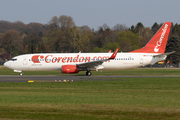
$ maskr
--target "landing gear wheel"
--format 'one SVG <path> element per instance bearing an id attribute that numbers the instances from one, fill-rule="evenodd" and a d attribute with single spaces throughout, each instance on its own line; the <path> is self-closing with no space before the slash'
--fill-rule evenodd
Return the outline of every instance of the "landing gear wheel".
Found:
<path id="1" fill-rule="evenodd" d="M 93 74 L 89 71 L 87 71 L 86 74 L 87 76 L 91 76 Z"/>
<path id="2" fill-rule="evenodd" d="M 20 76 L 23 76 L 23 73 L 20 73 Z"/>

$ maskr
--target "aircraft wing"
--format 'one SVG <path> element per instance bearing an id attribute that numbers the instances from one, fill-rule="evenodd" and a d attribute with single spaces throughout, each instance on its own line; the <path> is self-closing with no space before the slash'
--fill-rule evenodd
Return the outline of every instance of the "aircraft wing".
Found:
<path id="1" fill-rule="evenodd" d="M 176 51 L 172 51 L 172 52 L 165 53 L 163 54 L 153 55 L 153 57 L 161 57 L 166 55 L 166 56 L 171 54 L 175 52 Z"/>
<path id="2" fill-rule="evenodd" d="M 118 52 L 119 48 L 117 48 L 113 54 L 112 53 L 111 57 L 106 59 L 94 61 L 82 63 L 77 65 L 79 66 L 77 67 L 84 68 L 95 68 L 97 66 L 102 64 L 103 62 L 114 59 L 116 56 Z"/>

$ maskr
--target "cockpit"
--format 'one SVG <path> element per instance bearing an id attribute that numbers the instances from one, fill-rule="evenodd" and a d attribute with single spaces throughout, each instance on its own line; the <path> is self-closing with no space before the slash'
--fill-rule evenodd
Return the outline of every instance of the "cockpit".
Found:
<path id="1" fill-rule="evenodd" d="M 17 59 L 16 58 L 12 58 L 12 59 L 9 60 L 11 61 L 17 61 Z"/>

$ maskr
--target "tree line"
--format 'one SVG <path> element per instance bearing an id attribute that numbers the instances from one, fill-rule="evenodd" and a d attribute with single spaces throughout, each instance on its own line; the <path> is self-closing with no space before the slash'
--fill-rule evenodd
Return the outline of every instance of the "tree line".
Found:
<path id="1" fill-rule="evenodd" d="M 163 23 L 159 24 L 155 22 L 151 27 L 145 27 L 140 21 L 136 25 L 132 25 L 129 29 L 125 24 L 116 24 L 112 29 L 106 24 L 104 24 L 97 29 L 99 30 L 90 29 L 87 25 L 81 26 L 76 26 L 74 21 L 72 17 L 64 15 L 58 17 L 56 16 L 52 17 L 50 21 L 46 24 L 37 23 L 33 23 L 25 24 L 19 21 L 13 23 L 6 21 L 0 21 L 0 58 L 4 60 L 9 59 L 16 55 L 34 53 L 45 53 L 49 52 L 56 53 L 63 53 L 86 52 L 107 52 L 110 50 L 114 51 L 118 46 L 122 52 L 128 52 L 143 47 L 152 37 L 162 25 Z M 172 24 L 171 32 L 170 33 L 169 38 L 165 52 L 176 51 L 176 52 L 167 58 L 173 62 L 171 63 L 178 64 L 180 61 L 179 55 L 180 51 L 180 46 L 179 48 L 180 40 L 179 41 L 180 33 L 180 25 L 176 23 L 177 24 Z"/>

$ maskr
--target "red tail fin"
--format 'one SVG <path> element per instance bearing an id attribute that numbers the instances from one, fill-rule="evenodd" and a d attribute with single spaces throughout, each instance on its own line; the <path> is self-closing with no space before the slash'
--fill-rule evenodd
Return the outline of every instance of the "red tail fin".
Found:
<path id="1" fill-rule="evenodd" d="M 143 48 L 133 51 L 130 52 L 137 53 L 164 53 L 165 51 L 166 46 L 167 42 L 171 27 L 171 22 L 165 22 L 162 26 L 151 39 Z"/>

